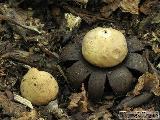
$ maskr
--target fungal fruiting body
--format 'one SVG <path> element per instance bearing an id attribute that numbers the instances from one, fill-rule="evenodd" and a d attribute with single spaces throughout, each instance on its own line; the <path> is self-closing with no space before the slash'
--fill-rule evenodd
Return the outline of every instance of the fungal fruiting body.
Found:
<path id="1" fill-rule="evenodd" d="M 106 28 L 98 27 L 96 28 L 91 30 L 85 35 L 83 40 L 82 43 L 82 53 L 84 58 L 90 63 L 96 66 L 105 68 L 106 67 L 112 67 L 117 65 L 121 63 L 125 58 L 128 52 L 127 43 L 125 38 L 123 34 L 119 31 L 112 28 Z"/>
<path id="2" fill-rule="evenodd" d="M 44 105 L 48 103 L 52 100 L 56 98 L 59 89 L 58 84 L 54 77 L 49 73 L 44 71 L 40 71 L 35 68 L 31 68 L 24 76 L 21 82 L 20 89 L 22 96 L 30 101 L 31 101 L 32 104 L 39 105 Z"/>

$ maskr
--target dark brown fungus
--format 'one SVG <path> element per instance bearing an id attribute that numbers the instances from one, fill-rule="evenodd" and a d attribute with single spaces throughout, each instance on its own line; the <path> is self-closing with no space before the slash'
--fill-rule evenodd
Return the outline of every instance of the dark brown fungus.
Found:
<path id="1" fill-rule="evenodd" d="M 127 97 L 123 100 L 122 100 L 118 106 L 117 105 L 116 109 L 122 109 L 126 107 L 136 107 L 145 103 L 149 101 L 153 96 L 153 95 L 154 94 L 145 92 L 140 95 L 134 97 L 132 96 Z"/>
<path id="2" fill-rule="evenodd" d="M 127 93 L 130 89 L 132 85 L 133 81 L 133 77 L 131 73 L 127 68 L 122 66 L 123 67 L 120 67 L 110 72 L 107 73 L 110 85 L 115 93 L 115 94 L 122 95 Z"/>
<path id="3" fill-rule="evenodd" d="M 128 46 L 128 54 L 123 63 L 114 67 L 110 68 L 104 68 L 104 69 L 96 67 L 93 66 L 84 60 L 82 53 L 82 46 L 81 42 L 82 37 L 75 39 L 76 43 L 72 43 L 67 45 L 63 48 L 60 56 L 62 64 L 67 68 L 66 71 L 66 75 L 70 84 L 71 84 L 71 87 L 75 89 L 79 89 L 80 88 L 82 83 L 84 82 L 86 87 L 88 84 L 88 93 L 89 97 L 92 101 L 96 101 L 103 97 L 104 90 L 106 86 L 107 88 L 105 81 L 106 83 L 107 76 L 110 85 L 112 88 L 115 94 L 120 95 L 124 95 L 129 91 L 130 91 L 135 82 L 136 79 L 143 73 L 147 71 L 148 71 L 148 65 L 146 60 L 139 52 L 143 52 L 144 48 L 143 44 L 135 37 L 129 37 L 127 42 Z M 93 57 L 92 61 L 95 62 L 95 57 Z M 92 36 L 91 34 L 91 39 L 88 40 L 92 40 Z M 97 53 L 93 52 L 93 55 Z M 96 55 L 96 59 L 97 59 L 97 55 Z"/>
<path id="4" fill-rule="evenodd" d="M 144 49 L 144 45 L 142 44 L 140 40 L 136 39 L 138 38 L 136 37 L 130 36 L 132 37 L 129 37 L 127 41 L 128 51 L 131 52 L 135 52 L 142 51 Z"/>
<path id="5" fill-rule="evenodd" d="M 80 47 L 76 44 L 69 44 L 65 46 L 62 51 L 61 56 L 60 54 L 61 60 L 62 62 L 69 61 L 75 61 L 79 60 L 81 51 Z"/>
<path id="6" fill-rule="evenodd" d="M 99 71 L 97 71 L 92 74 L 91 75 L 89 79 L 88 86 L 88 92 L 89 98 L 90 98 L 94 101 L 96 101 L 102 98 L 104 92 L 106 77 L 106 73 Z"/>
<path id="7" fill-rule="evenodd" d="M 149 71 L 148 70 L 148 65 L 146 59 L 139 54 L 137 53 L 129 53 L 127 59 L 126 57 L 125 65 L 130 69 L 138 71 L 142 73 Z"/>
<path id="8" fill-rule="evenodd" d="M 87 67 L 88 66 L 81 61 L 79 61 L 75 63 L 70 67 L 68 68 L 66 72 L 67 72 L 67 75 L 68 79 L 72 86 L 70 86 L 76 89 L 80 88 L 81 86 L 81 84 L 87 77 L 88 76 L 91 74 L 91 70 Z"/>

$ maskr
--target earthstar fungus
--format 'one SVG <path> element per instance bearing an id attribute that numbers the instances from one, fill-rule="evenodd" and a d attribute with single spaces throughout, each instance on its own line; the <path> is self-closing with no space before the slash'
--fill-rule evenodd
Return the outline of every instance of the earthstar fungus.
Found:
<path id="1" fill-rule="evenodd" d="M 134 81 L 135 77 L 135 72 L 141 74 L 148 71 L 148 67 L 146 59 L 139 53 L 143 53 L 143 45 L 136 37 L 132 37 L 125 39 L 124 35 L 119 31 L 112 28 L 104 28 L 98 27 L 88 32 L 81 40 L 77 42 L 76 40 L 72 43 L 68 44 L 62 49 L 60 57 L 61 57 L 61 62 L 66 64 L 71 63 L 68 65 L 66 65 L 66 74 L 68 78 L 69 83 L 71 83 L 71 87 L 75 89 L 79 89 L 82 83 L 85 83 L 87 86 L 89 98 L 93 100 L 98 100 L 102 97 L 104 93 L 106 88 L 110 86 L 116 95 L 125 95 L 129 91 L 130 91 L 133 86 Z M 121 37 L 116 37 L 118 33 Z M 115 33 L 109 33 L 111 32 L 117 32 Z M 110 36 L 112 38 L 107 38 Z M 112 37 L 109 35 L 113 35 Z M 88 46 L 89 44 L 89 48 L 87 48 Z M 93 32 L 96 31 L 96 33 Z M 110 83 L 108 84 L 105 83 Z"/>

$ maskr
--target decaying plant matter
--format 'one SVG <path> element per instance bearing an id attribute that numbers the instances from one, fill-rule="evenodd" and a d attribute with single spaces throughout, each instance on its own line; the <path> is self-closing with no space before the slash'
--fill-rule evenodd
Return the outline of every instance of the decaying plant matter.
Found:
<path id="1" fill-rule="evenodd" d="M 119 119 L 119 111 L 124 110 L 128 112 L 142 111 L 160 111 L 160 88 L 159 84 L 160 78 L 160 39 L 160 5 L 160 0 L 71 0 L 0 0 L 0 89 L 0 119 L 9 120 L 86 120 L 90 120 L 105 119 L 103 120 Z M 49 88 L 55 89 L 52 83 L 54 79 L 46 80 L 47 76 L 43 74 L 41 77 L 40 71 L 32 72 L 36 74 L 25 77 L 29 67 L 40 70 L 53 76 L 57 81 L 59 88 L 56 100 L 52 101 L 55 97 L 48 94 L 50 99 L 44 102 L 47 98 L 47 93 L 51 92 Z M 25 84 L 27 89 L 32 91 L 29 97 L 26 97 L 20 89 L 24 80 L 23 78 L 28 79 Z M 87 49 L 83 50 L 83 45 L 88 42 L 89 48 L 94 51 L 91 55 L 86 55 Z M 126 39 L 120 39 L 118 34 L 111 36 L 110 31 L 116 30 Z M 85 43 L 83 39 L 92 28 L 93 32 Z M 110 51 L 107 56 L 111 56 L 107 60 L 104 54 L 108 52 L 104 50 L 109 47 Z M 37 104 L 30 97 L 36 96 L 39 100 Z M 120 57 L 118 53 L 123 53 L 121 60 L 117 62 Z M 96 32 L 95 34 L 93 29 L 99 27 Z M 97 34 L 101 35 L 95 39 Z M 110 46 L 105 46 L 103 42 Z M 38 96 L 43 96 L 41 100 Z M 121 50 L 122 46 L 126 49 Z M 119 43 L 124 43 L 124 46 Z M 95 49 L 98 44 L 98 49 Z M 35 89 L 33 89 L 39 87 L 41 88 Z M 105 43 L 105 38 L 107 38 Z"/>

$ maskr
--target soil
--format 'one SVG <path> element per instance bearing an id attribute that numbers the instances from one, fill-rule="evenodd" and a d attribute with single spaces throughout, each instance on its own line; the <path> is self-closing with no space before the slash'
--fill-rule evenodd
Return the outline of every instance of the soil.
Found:
<path id="1" fill-rule="evenodd" d="M 68 0 L 65 1 L 61 0 L 0 0 L 0 120 L 73 120 L 111 120 L 126 119 L 125 115 L 120 113 L 120 111 L 124 110 L 128 112 L 144 111 L 159 114 L 160 110 L 160 37 L 160 2 L 157 0 L 135 0 L 130 3 L 130 0 Z M 132 63 L 126 58 L 127 63 L 123 63 L 129 68 L 127 68 L 133 75 L 133 85 L 128 92 L 122 95 L 115 93 L 114 90 L 109 83 L 106 73 L 104 74 L 105 70 L 101 70 L 92 66 L 84 61 L 81 55 L 80 48 L 83 37 L 87 32 L 96 27 L 111 27 L 121 31 L 125 36 L 128 42 L 129 52 L 130 50 L 129 58 Z M 59 85 L 60 90 L 56 100 L 52 101 L 48 105 L 38 106 L 23 101 L 27 100 L 21 96 L 20 89 L 20 84 L 23 77 L 27 72 L 29 67 L 36 67 L 37 69 L 51 73 L 56 79 Z M 141 64 L 135 61 L 142 57 L 145 57 L 145 62 Z M 114 82 L 116 89 L 120 89 L 119 84 L 121 83 Z M 70 69 L 73 64 L 77 64 L 74 69 Z M 73 74 L 77 70 L 80 76 Z M 72 78 L 76 81 L 70 81 L 69 78 Z M 115 81 L 116 75 L 112 77 Z M 97 81 L 100 79 L 104 80 L 101 82 Z M 79 73 L 78 68 L 82 69 Z M 18 98 L 14 97 L 19 94 Z M 136 57 L 138 53 L 140 57 Z M 118 69 L 117 65 L 114 69 Z M 93 81 L 89 80 L 93 77 Z M 97 101 L 97 96 L 100 97 Z M 78 45 L 77 48 L 74 44 Z M 68 77 L 68 71 L 70 72 Z M 90 74 L 94 72 L 96 74 Z"/>

